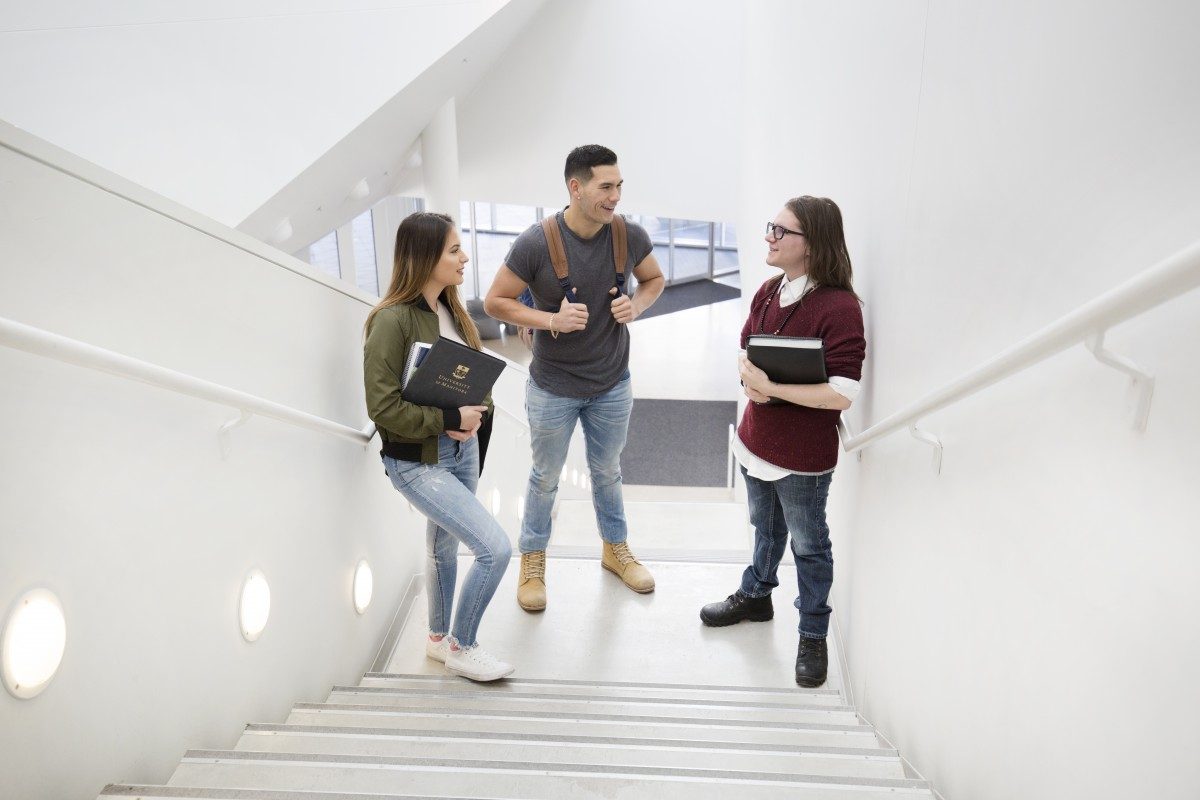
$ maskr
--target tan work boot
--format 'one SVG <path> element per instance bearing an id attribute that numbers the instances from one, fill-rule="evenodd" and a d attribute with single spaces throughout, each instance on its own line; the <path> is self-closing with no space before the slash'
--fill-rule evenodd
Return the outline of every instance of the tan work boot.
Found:
<path id="1" fill-rule="evenodd" d="M 647 593 L 654 591 L 655 587 L 655 581 L 648 569 L 635 559 L 626 542 L 615 544 L 604 542 L 602 556 L 602 566 L 615 574 L 630 588 L 636 592 Z"/>
<path id="2" fill-rule="evenodd" d="M 546 595 L 546 588 L 544 580 L 546 554 L 544 550 L 521 554 L 520 571 L 517 590 L 517 599 L 521 608 L 529 612 L 539 612 L 545 609 L 547 600 Z"/>

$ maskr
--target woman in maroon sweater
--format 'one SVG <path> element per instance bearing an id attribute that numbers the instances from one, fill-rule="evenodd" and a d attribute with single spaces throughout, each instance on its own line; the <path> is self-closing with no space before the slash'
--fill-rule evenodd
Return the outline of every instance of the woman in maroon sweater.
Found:
<path id="1" fill-rule="evenodd" d="M 826 384 L 776 384 L 742 355 L 738 366 L 749 402 L 733 445 L 746 484 L 750 518 L 755 530 L 754 552 L 737 591 L 723 601 L 704 606 L 700 614 L 705 625 L 724 626 L 745 620 L 766 621 L 774 617 L 770 593 L 778 585 L 777 572 L 790 533 L 798 580 L 799 644 L 795 668 L 796 683 L 810 688 L 825 683 L 827 669 L 828 598 L 833 578 L 832 550 L 825 515 L 826 498 L 838 455 L 837 421 L 857 393 L 866 348 L 859 298 L 853 291 L 851 263 L 845 241 L 840 210 L 832 200 L 807 196 L 791 199 L 766 228 L 767 264 L 782 270 L 759 288 L 741 333 L 743 350 L 751 334 L 820 338 L 825 348 Z M 767 405 L 773 397 L 786 402 Z"/>

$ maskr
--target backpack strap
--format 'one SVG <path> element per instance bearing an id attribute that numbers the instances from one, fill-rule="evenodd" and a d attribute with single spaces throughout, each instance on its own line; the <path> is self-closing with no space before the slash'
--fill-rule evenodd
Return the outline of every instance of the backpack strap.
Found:
<path id="1" fill-rule="evenodd" d="M 625 289 L 626 276 L 625 272 L 628 260 L 627 231 L 625 219 L 620 214 L 614 214 L 613 221 L 611 225 L 611 233 L 614 261 L 616 272 L 615 284 L 619 295 L 624 293 Z"/>
<path id="2" fill-rule="evenodd" d="M 569 277 L 569 269 L 562 234 L 557 222 L 557 214 L 542 219 L 541 224 L 547 243 L 549 253 L 556 277 L 569 303 L 575 303 L 576 299 Z M 626 269 L 628 262 L 627 227 L 624 218 L 618 214 L 612 219 L 611 234 L 614 264 L 616 273 L 615 284 L 619 294 L 625 293 Z"/>
<path id="3" fill-rule="evenodd" d="M 547 243 L 549 253 L 556 277 L 568 302 L 572 304 L 576 302 L 575 294 L 570 282 L 568 271 L 568 264 L 561 232 L 557 223 L 556 214 L 542 219 L 541 224 Z"/>

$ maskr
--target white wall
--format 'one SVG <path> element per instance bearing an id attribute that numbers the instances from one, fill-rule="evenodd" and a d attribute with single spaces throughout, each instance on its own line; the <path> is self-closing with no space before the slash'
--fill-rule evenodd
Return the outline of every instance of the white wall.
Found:
<path id="1" fill-rule="evenodd" d="M 790 195 L 833 196 L 843 208 L 871 343 L 864 393 L 850 417 L 856 428 L 883 417 L 1197 237 L 1200 121 L 1194 10 L 1181 1 L 1134 8 L 1114 5 L 911 2 L 688 4 L 553 3 L 459 109 L 463 195 L 499 201 L 550 205 L 561 200 L 561 159 L 570 146 L 586 141 L 607 142 L 622 155 L 626 211 L 733 220 L 739 225 L 744 286 L 767 278 L 758 231 Z M 1182 442 L 1196 442 L 1196 297 L 1187 297 L 1113 333 L 1109 340 L 1160 376 L 1158 396 L 1147 435 L 1131 434 L 1124 378 L 1098 365 L 1080 348 L 927 422 L 948 446 L 944 476 L 932 476 L 929 449 L 903 436 L 886 441 L 859 462 L 845 458 L 834 487 L 833 508 L 839 563 L 837 602 L 863 707 L 949 797 L 1187 796 L 1200 782 L 1182 753 L 1198 741 L 1183 721 L 1198 699 L 1187 678 L 1200 657 L 1190 613 L 1200 596 L 1183 574 L 1199 546 L 1185 535 L 1199 509 L 1187 487 L 1200 477 Z M 715 87 L 725 104 L 703 104 L 698 87 Z"/>
<path id="2" fill-rule="evenodd" d="M 1200 743 L 1192 718 L 1198 705 L 1200 586 L 1192 574 L 1200 553 L 1196 536 L 1200 384 L 1200 296 L 1192 293 L 1112 332 L 1109 343 L 1159 376 L 1149 431 L 1132 432 L 1127 380 L 1076 348 L 924 422 L 947 447 L 943 475 L 933 475 L 928 447 L 899 435 L 867 451 L 863 463 L 844 457 L 833 485 L 832 513 L 839 571 L 834 595 L 860 707 L 948 798 L 1191 798 L 1200 790 L 1200 771 L 1191 755 Z M 842 203 L 869 329 L 867 384 L 849 419 L 858 429 L 910 402 L 1200 236 L 1200 82 L 1200 52 L 1192 40 L 1200 20 L 1196 4 L 952 3 L 755 3 L 747 27 L 764 32 L 746 75 L 748 100 L 766 75 L 792 75 L 805 103 L 774 103 L 770 117 L 747 120 L 745 217 L 774 213 L 784 190 L 829 195 Z M 801 157 L 777 169 L 755 156 L 792 145 Z"/>
<path id="3" fill-rule="evenodd" d="M 127 0 L 99 5 L 71 0 L 33 4 L 0 4 L 0 74 L 21 77 L 0 81 L 0 118 L 229 225 L 236 225 L 460 41 L 506 5 L 506 0 L 467 0 L 451 3 L 362 0 L 170 2 Z"/>
<path id="4" fill-rule="evenodd" d="M 660 0 L 651 4 L 626 0 L 552 0 L 459 105 L 460 174 L 463 198 L 551 207 L 567 203 L 562 171 L 566 154 L 578 144 L 601 143 L 617 151 L 626 183 L 622 211 L 718 221 L 732 219 L 736 206 L 742 15 L 738 4 L 716 0 Z"/>
<path id="5" fill-rule="evenodd" d="M 0 691 L 0 771 L 4 798 L 93 798 L 107 782 L 164 782 L 187 747 L 230 747 L 247 721 L 281 721 L 293 702 L 322 699 L 331 684 L 357 681 L 378 648 L 402 594 L 422 563 L 424 526 L 384 477 L 376 449 L 258 418 L 233 431 L 228 460 L 219 453 L 217 430 L 237 412 L 152 387 L 0 347 L 0 509 L 0 611 L 6 612 L 25 589 L 44 585 L 58 594 L 66 611 L 68 642 L 60 673 L 42 695 L 23 702 Z M 359 428 L 366 422 L 361 385 L 361 329 L 370 300 L 349 287 L 336 289 L 305 265 L 1 125 L 0 136 L 103 184 L 122 188 L 152 207 L 170 209 L 190 222 L 187 226 L 0 146 L 0 315 L 245 391 Z M 265 570 L 273 592 L 270 622 L 260 641 L 249 645 L 240 637 L 236 609 L 241 580 L 253 566 Z M 357 617 L 350 602 L 352 569 L 361 557 L 374 567 L 376 595 L 365 616 Z M 230 237 L 248 252 L 205 233 Z M 291 264 L 299 274 L 255 254 Z"/>

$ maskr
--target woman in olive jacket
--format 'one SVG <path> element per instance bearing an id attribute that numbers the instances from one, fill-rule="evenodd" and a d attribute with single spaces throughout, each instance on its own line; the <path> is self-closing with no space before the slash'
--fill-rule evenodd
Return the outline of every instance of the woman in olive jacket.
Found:
<path id="1" fill-rule="evenodd" d="M 480 469 L 479 430 L 491 411 L 490 405 L 443 408 L 415 405 L 401 398 L 401 382 L 410 350 L 416 342 L 434 343 L 440 335 L 481 350 L 480 337 L 457 294 L 467 259 L 452 218 L 442 214 L 418 212 L 403 220 L 397 232 L 393 276 L 386 295 L 367 317 L 364 368 L 367 407 L 383 441 L 382 460 L 393 485 L 428 519 L 426 577 L 429 628 L 426 656 L 444 663 L 448 671 L 478 681 L 493 681 L 511 674 L 514 667 L 485 651 L 475 640 L 480 621 L 509 563 L 512 548 L 508 536 L 475 496 Z M 451 626 L 459 541 L 465 544 L 476 557 L 466 579 Z"/>

